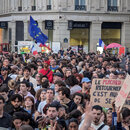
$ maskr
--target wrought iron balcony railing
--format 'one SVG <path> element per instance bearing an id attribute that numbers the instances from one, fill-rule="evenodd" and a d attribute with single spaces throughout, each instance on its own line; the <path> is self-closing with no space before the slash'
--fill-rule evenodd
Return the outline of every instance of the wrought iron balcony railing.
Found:
<path id="1" fill-rule="evenodd" d="M 19 6 L 18 9 L 18 11 L 22 11 L 22 6 Z"/>
<path id="2" fill-rule="evenodd" d="M 51 10 L 51 5 L 47 5 L 47 10 Z"/>
<path id="3" fill-rule="evenodd" d="M 108 11 L 117 12 L 118 12 L 118 7 L 116 6 L 108 6 Z"/>
<path id="4" fill-rule="evenodd" d="M 32 11 L 35 11 L 36 10 L 36 6 L 32 6 Z"/>
<path id="5" fill-rule="evenodd" d="M 75 5 L 75 10 L 86 10 L 86 6 L 84 5 Z"/>

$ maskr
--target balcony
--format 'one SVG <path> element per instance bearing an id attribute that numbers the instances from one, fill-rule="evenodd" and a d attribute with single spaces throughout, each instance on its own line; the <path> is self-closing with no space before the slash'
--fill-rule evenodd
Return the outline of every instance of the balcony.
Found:
<path id="1" fill-rule="evenodd" d="M 118 6 L 108 6 L 108 11 L 117 12 L 118 12 Z"/>
<path id="2" fill-rule="evenodd" d="M 47 10 L 51 10 L 51 5 L 47 5 Z"/>
<path id="3" fill-rule="evenodd" d="M 75 5 L 75 10 L 86 10 L 86 6 L 84 5 Z"/>
<path id="4" fill-rule="evenodd" d="M 18 11 L 22 11 L 22 6 L 19 6 L 18 9 Z"/>
<path id="5" fill-rule="evenodd" d="M 36 10 L 36 6 L 32 6 L 32 11 L 35 11 Z"/>

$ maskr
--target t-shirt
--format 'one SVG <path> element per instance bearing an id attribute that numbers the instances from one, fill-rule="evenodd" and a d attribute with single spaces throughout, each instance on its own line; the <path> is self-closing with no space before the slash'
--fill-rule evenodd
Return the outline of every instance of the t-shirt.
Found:
<path id="1" fill-rule="evenodd" d="M 72 100 L 67 104 L 66 104 L 68 107 L 67 112 L 68 110 L 68 114 L 69 113 L 77 108 L 77 106 Z"/>
<path id="2" fill-rule="evenodd" d="M 91 127 L 95 128 L 94 129 L 94 130 L 98 130 L 99 127 L 104 124 L 103 122 L 98 125 L 94 125 L 92 122 Z M 106 125 L 100 130 L 109 130 L 109 126 L 107 125 Z M 79 129 L 77 130 L 80 130 L 82 125 L 83 125 L 84 121 L 84 119 L 83 119 L 80 124 L 79 127 Z M 85 118 L 85 114 L 84 117 L 82 118 Z"/>
<path id="3" fill-rule="evenodd" d="M 50 66 L 50 69 L 54 72 L 59 66 L 54 67 Z"/>
<path id="4" fill-rule="evenodd" d="M 103 122 L 98 125 L 96 125 L 92 123 L 91 126 L 92 127 L 96 130 L 102 125 L 105 124 Z M 100 130 L 109 130 L 109 126 L 107 125 L 106 125 Z"/>
<path id="5" fill-rule="evenodd" d="M 47 103 L 46 100 L 42 102 L 40 102 L 40 104 L 38 106 L 38 112 L 43 114 L 43 109 Z"/>

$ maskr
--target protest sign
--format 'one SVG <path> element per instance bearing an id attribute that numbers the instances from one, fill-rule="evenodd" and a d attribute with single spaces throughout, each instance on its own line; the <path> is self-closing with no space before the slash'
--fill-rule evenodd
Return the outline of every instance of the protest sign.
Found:
<path id="1" fill-rule="evenodd" d="M 124 105 L 122 106 L 125 107 L 126 107 L 130 109 L 130 91 L 129 94 L 126 100 Z"/>
<path id="2" fill-rule="evenodd" d="M 125 55 L 125 47 L 120 47 L 119 50 L 119 55 Z"/>
<path id="3" fill-rule="evenodd" d="M 90 92 L 91 96 L 91 102 L 96 105 L 101 105 L 101 106 L 106 108 L 110 108 L 112 103 L 115 99 L 117 97 L 118 93 L 119 92 L 124 81 L 124 80 L 108 79 L 94 79 L 92 83 L 92 87 Z"/>
<path id="4" fill-rule="evenodd" d="M 120 107 L 120 110 L 122 108 L 125 103 L 125 102 L 127 98 L 128 97 L 129 99 L 128 94 L 129 96 L 130 90 L 130 86 L 129 88 L 130 81 L 130 77 L 128 74 L 122 86 L 120 91 L 119 91 L 118 95 L 115 100 L 115 103 L 116 107 Z M 127 103 L 127 102 L 126 101 L 126 103 Z"/>

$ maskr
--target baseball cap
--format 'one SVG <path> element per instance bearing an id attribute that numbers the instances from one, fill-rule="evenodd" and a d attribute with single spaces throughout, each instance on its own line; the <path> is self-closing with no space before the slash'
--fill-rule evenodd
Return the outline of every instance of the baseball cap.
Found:
<path id="1" fill-rule="evenodd" d="M 81 82 L 81 83 L 86 82 L 87 83 L 92 81 L 88 78 L 86 77 L 85 77 L 84 77 Z"/>
<path id="2" fill-rule="evenodd" d="M 118 75 L 125 75 L 126 73 L 124 71 L 120 71 L 119 70 Z"/>
<path id="3" fill-rule="evenodd" d="M 55 72 L 57 73 L 53 73 L 53 76 L 57 76 L 63 78 L 63 74 L 59 72 Z"/>
<path id="4" fill-rule="evenodd" d="M 9 69 L 5 67 L 2 67 L 1 69 L 2 71 L 7 70 Z"/>

